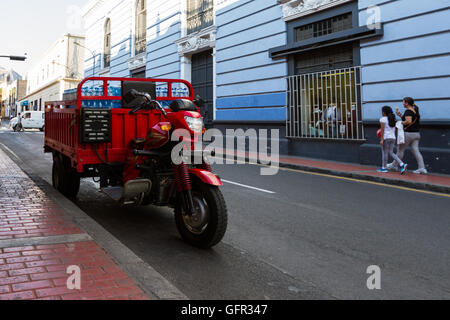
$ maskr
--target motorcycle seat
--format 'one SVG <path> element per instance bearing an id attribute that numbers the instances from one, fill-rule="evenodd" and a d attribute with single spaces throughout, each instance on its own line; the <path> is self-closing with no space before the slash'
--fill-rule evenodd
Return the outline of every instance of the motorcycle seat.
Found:
<path id="1" fill-rule="evenodd" d="M 169 108 L 175 112 L 184 111 L 198 111 L 197 107 L 196 107 L 192 101 L 185 99 L 178 99 L 174 101 L 169 105 Z"/>

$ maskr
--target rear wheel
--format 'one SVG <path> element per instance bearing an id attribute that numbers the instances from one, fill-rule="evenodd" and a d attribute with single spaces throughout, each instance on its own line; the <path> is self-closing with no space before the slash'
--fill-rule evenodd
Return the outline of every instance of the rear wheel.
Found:
<path id="1" fill-rule="evenodd" d="M 52 171 L 52 177 L 53 187 L 67 197 L 73 198 L 77 196 L 80 186 L 80 177 L 76 170 L 72 168 L 70 164 L 70 160 L 66 157 L 60 154 L 56 154 L 54 157 Z"/>
<path id="2" fill-rule="evenodd" d="M 44 132 L 45 128 L 45 126 L 44 126 L 38 130 L 42 131 L 40 132 Z"/>
<path id="3" fill-rule="evenodd" d="M 193 186 L 192 194 L 195 209 L 195 213 L 192 217 L 185 213 L 182 205 L 179 201 L 175 209 L 175 219 L 178 230 L 183 239 L 190 244 L 196 247 L 207 249 L 217 245 L 223 238 L 227 229 L 228 217 L 226 204 L 223 196 L 218 187 L 207 185 L 196 181 Z"/>

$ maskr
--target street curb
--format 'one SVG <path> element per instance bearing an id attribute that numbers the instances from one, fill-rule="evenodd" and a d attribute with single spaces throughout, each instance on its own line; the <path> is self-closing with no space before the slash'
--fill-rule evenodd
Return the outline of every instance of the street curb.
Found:
<path id="1" fill-rule="evenodd" d="M 98 223 L 68 199 L 53 188 L 49 183 L 39 176 L 34 173 L 33 169 L 26 164 L 9 151 L 0 147 L 21 170 L 53 201 L 60 207 L 65 215 L 84 232 L 90 236 L 98 245 L 108 253 L 113 260 L 151 299 L 160 300 L 188 300 L 189 298 L 178 289 L 173 284 L 140 258 Z"/>
<path id="2" fill-rule="evenodd" d="M 280 163 L 280 167 L 300 170 L 318 173 L 350 178 L 369 181 L 399 186 L 434 192 L 443 193 L 450 193 L 450 187 L 439 185 L 420 182 L 416 182 L 408 181 L 376 176 L 366 175 L 360 173 L 352 172 L 347 172 L 323 168 L 312 167 L 308 166 L 294 164 L 284 163 Z"/>
<path id="3" fill-rule="evenodd" d="M 354 172 L 349 172 L 323 168 L 314 167 L 303 165 L 284 162 L 280 162 L 279 166 L 282 168 L 286 168 L 291 169 L 317 173 L 322 174 L 326 174 L 339 177 L 343 177 L 356 179 L 398 186 L 434 192 L 448 194 L 450 193 L 450 187 L 442 185 L 433 184 L 421 182 L 417 182 L 394 179 L 385 177 L 366 175 L 360 173 Z M 235 157 L 239 161 L 250 161 L 250 157 L 246 156 L 247 157 Z M 219 152 L 217 155 L 224 156 L 225 154 Z"/>

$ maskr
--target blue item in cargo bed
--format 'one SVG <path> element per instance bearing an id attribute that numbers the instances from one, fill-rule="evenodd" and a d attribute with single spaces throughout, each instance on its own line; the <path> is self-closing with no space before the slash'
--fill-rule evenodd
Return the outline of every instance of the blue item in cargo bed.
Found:
<path id="1" fill-rule="evenodd" d="M 120 100 L 115 101 L 93 100 L 82 100 L 82 107 L 109 109 L 117 108 L 121 108 L 122 105 Z M 81 90 L 81 95 L 84 97 L 99 97 L 103 96 L 103 86 L 83 86 Z M 64 100 L 77 100 L 77 89 L 75 88 L 73 89 L 64 90 L 63 97 Z M 113 97 L 121 97 L 121 91 L 122 91 L 120 86 L 108 86 L 108 96 Z M 70 106 L 70 108 L 75 108 L 75 106 Z"/>

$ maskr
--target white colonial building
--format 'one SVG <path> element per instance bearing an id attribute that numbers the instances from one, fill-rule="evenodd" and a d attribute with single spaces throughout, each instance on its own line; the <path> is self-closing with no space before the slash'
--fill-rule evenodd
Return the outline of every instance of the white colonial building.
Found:
<path id="1" fill-rule="evenodd" d="M 26 76 L 27 82 L 27 95 L 22 99 L 21 104 L 26 110 L 44 110 L 46 101 L 62 101 L 64 90 L 75 88 L 83 77 L 84 51 L 84 37 L 68 34 L 55 41 L 53 44 L 44 54 L 41 58 L 29 71 Z"/>

